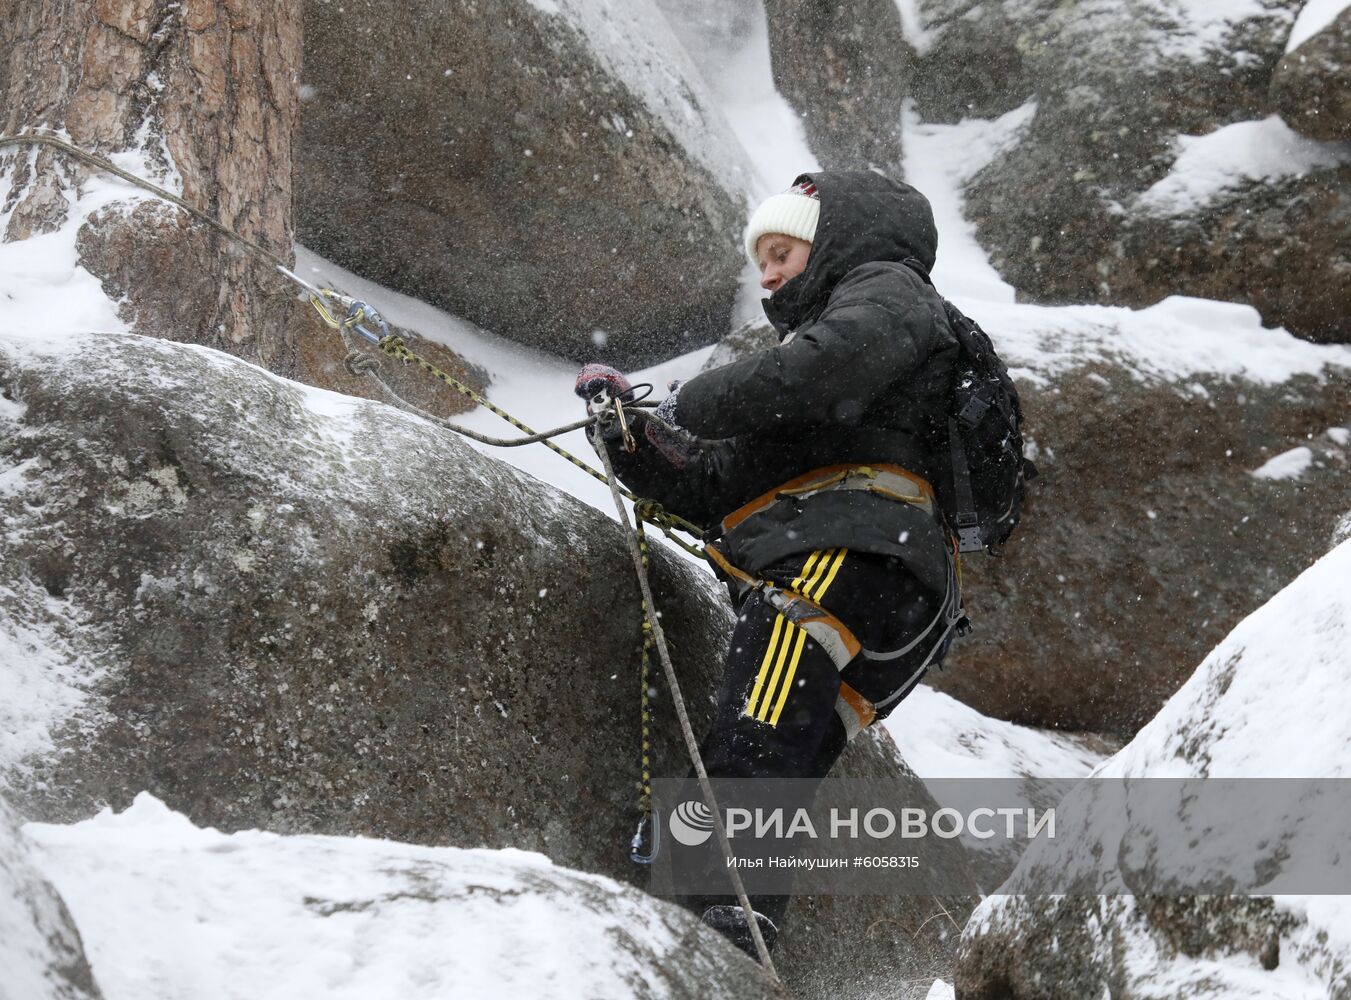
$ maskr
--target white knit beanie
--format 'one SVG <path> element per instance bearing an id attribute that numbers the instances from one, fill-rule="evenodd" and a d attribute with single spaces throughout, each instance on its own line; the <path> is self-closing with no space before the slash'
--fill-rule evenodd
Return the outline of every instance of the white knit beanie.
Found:
<path id="1" fill-rule="evenodd" d="M 784 192 L 771 196 L 760 205 L 752 215 L 745 234 L 745 251 L 752 264 L 757 264 L 756 247 L 760 238 L 769 233 L 780 233 L 810 242 L 814 239 L 818 222 L 820 207 L 819 194 L 814 184 L 806 180 Z"/>

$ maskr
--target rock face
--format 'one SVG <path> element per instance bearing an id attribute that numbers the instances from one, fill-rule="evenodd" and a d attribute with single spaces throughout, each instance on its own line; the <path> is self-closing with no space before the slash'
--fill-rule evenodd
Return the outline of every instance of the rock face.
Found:
<path id="1" fill-rule="evenodd" d="M 1351 140 L 1351 8 L 1346 8 L 1327 26 L 1286 54 L 1277 66 L 1271 82 L 1272 99 L 1283 118 L 1297 131 L 1314 139 L 1330 141 Z"/>
<path id="2" fill-rule="evenodd" d="M 487 7 L 468 0 L 432 6 L 310 0 L 305 5 L 305 68 L 295 176 L 299 241 L 327 258 L 513 339 L 579 359 L 602 358 L 626 365 L 663 358 L 714 339 L 726 332 L 741 263 L 737 242 L 745 213 L 745 158 L 656 7 L 648 0 L 611 6 L 594 0 L 512 1 Z"/>
<path id="3" fill-rule="evenodd" d="M 102 994 L 93 978 L 80 937 L 59 894 L 34 865 L 16 813 L 4 799 L 0 797 L 0 970 L 0 996 L 7 1000 L 101 1000 Z"/>
<path id="4" fill-rule="evenodd" d="M 0 762 L 33 816 L 68 822 L 148 790 L 202 826 L 377 836 L 413 842 L 539 850 L 561 864 L 635 881 L 627 856 L 637 810 L 640 605 L 621 536 L 605 517 L 414 418 L 378 405 L 305 388 L 213 351 L 122 335 L 58 338 L 41 346 L 7 335 L 0 342 L 0 508 L 7 519 L 7 554 L 0 571 L 0 622 L 84 698 L 47 697 L 5 723 L 27 751 Z M 924 897 L 798 901 L 812 947 L 785 945 L 788 980 L 833 985 L 849 997 L 950 961 L 955 937 L 934 920 L 917 939 L 905 933 L 938 911 Z M 652 576 L 696 728 L 705 726 L 732 616 L 709 577 L 657 548 Z M 879 730 L 854 743 L 837 773 L 886 779 L 899 809 L 906 771 Z M 654 774 L 683 775 L 686 760 L 663 684 L 658 684 Z M 964 885 L 965 856 L 956 847 L 943 861 L 954 885 Z M 959 924 L 969 900 L 944 902 Z M 41 705 L 65 706 L 46 719 Z"/>
<path id="5" fill-rule="evenodd" d="M 987 714 L 1022 723 L 1129 736 L 1175 691 L 1203 650 L 1321 550 L 1338 513 L 1351 501 L 1347 450 L 1326 434 L 1351 408 L 1351 378 L 1344 372 L 1328 383 L 1304 377 L 1273 388 L 1204 378 L 1182 385 L 1142 385 L 1122 368 L 1092 366 L 1045 387 L 1020 384 L 1027 419 L 1037 441 L 1054 442 L 1053 452 L 1036 457 L 1040 476 L 1031 486 L 1025 522 L 1003 558 L 968 557 L 963 568 L 976 630 L 955 646 L 952 669 L 933 684 Z M 1258 479 L 1249 474 L 1271 457 L 1302 445 L 1310 448 L 1308 471 L 1294 479 Z"/>
<path id="6" fill-rule="evenodd" d="M 1058 6 L 1057 0 L 920 0 L 917 10 L 922 21 L 922 37 L 915 39 L 919 52 L 910 89 L 918 115 L 926 121 L 954 123 L 966 117 L 995 118 L 1024 104 L 1037 90 L 1037 79 L 1033 72 L 1035 35 L 1040 25 Z"/>
<path id="7" fill-rule="evenodd" d="M 775 86 L 802 117 L 810 148 L 825 169 L 865 169 L 873 166 L 892 176 L 901 176 L 900 111 L 911 69 L 911 51 L 904 41 L 899 13 L 893 0 L 850 0 L 844 4 L 827 0 L 766 0 L 765 5 Z"/>
<path id="8" fill-rule="evenodd" d="M 1351 337 L 1345 318 L 1351 308 L 1342 274 L 1351 263 L 1347 221 L 1351 214 L 1350 148 L 1302 145 L 1271 127 L 1259 128 L 1276 110 L 1270 89 L 1298 3 L 1292 0 L 1187 8 L 1159 0 L 1041 5 L 1020 1 L 973 6 L 933 3 L 921 8 L 939 27 L 929 57 L 933 70 L 916 78 L 917 105 L 948 121 L 964 112 L 998 114 L 1010 103 L 985 94 L 980 83 L 1008 79 L 997 91 L 1036 101 L 1036 111 L 1017 144 L 980 171 L 967 186 L 967 210 L 998 271 L 1025 296 L 1038 301 L 1148 305 L 1174 293 L 1254 304 L 1267 322 L 1312 340 L 1343 341 Z M 992 68 L 972 83 L 942 70 L 945 65 Z M 1181 188 L 1187 197 L 1162 197 Z"/>
<path id="9" fill-rule="evenodd" d="M 1351 409 L 1351 353 L 1309 346 L 1258 325 L 1252 310 L 1172 299 L 1145 314 L 1158 333 L 1143 337 L 1138 317 L 1118 327 L 1109 313 L 1091 312 L 1081 321 L 1012 306 L 979 316 L 1015 373 L 1039 477 L 1030 486 L 1024 519 L 1001 559 L 972 554 L 963 561 L 964 591 L 975 629 L 954 643 L 949 670 L 929 682 L 987 715 L 1028 725 L 1130 736 L 1174 693 L 1209 647 L 1319 554 L 1351 500 L 1345 421 Z M 1201 333 L 1189 325 L 1194 311 L 1202 310 L 1204 326 L 1225 331 L 1213 348 L 1242 352 L 1252 370 L 1183 373 L 1168 342 Z M 752 329 L 728 338 L 714 354 L 723 363 L 767 345 L 772 333 Z M 1266 372 L 1305 368 L 1304 356 L 1328 359 L 1321 376 L 1316 361 L 1303 374 L 1271 379 Z M 1277 455 L 1287 455 L 1288 467 L 1253 476 Z"/>
<path id="10" fill-rule="evenodd" d="M 1278 884 L 1303 868 L 1302 882 L 1285 884 L 1292 893 L 1334 891 L 1328 881 L 1310 884 L 1309 871 L 1333 871 L 1345 843 L 1341 822 L 1319 811 L 1319 788 L 1298 778 L 1344 778 L 1348 770 L 1344 660 L 1351 629 L 1351 543 L 1343 542 L 1232 631 L 1137 738 L 1065 798 L 1061 812 L 1083 807 L 1093 820 L 1066 836 L 1033 845 L 1006 884 L 977 910 L 964 935 L 957 985 L 959 995 L 983 1000 L 1105 995 L 1215 997 L 1351 996 L 1351 956 L 1344 933 L 1344 898 L 1312 896 L 1159 895 L 1155 867 L 1162 858 L 1189 877 L 1178 886 Z M 1121 782 L 1152 777 L 1214 779 L 1283 778 L 1285 782 L 1252 783 L 1244 807 L 1222 824 L 1217 814 L 1203 815 L 1196 795 L 1171 804 L 1167 828 L 1149 825 L 1161 782 Z M 1090 877 L 1112 895 L 1023 895 Z M 1091 809 L 1108 788 L 1123 789 L 1127 813 L 1102 819 Z"/>
<path id="11" fill-rule="evenodd" d="M 1221 142 L 1226 135 L 1271 137 L 1276 148 L 1284 147 L 1296 160 L 1307 154 L 1314 163 L 1303 176 L 1288 176 L 1264 183 L 1248 178 L 1212 195 L 1185 212 L 1158 211 L 1150 194 L 1171 183 L 1172 175 L 1136 201 L 1143 214 L 1133 220 L 1123 243 L 1123 259 L 1113 278 L 1117 294 L 1127 303 L 1144 304 L 1156 298 L 1159 290 L 1175 288 L 1189 295 L 1249 302 L 1272 324 L 1280 323 L 1306 339 L 1325 342 L 1351 342 L 1345 275 L 1351 256 L 1351 145 L 1343 153 L 1298 147 L 1299 140 L 1274 117 L 1214 133 Z"/>

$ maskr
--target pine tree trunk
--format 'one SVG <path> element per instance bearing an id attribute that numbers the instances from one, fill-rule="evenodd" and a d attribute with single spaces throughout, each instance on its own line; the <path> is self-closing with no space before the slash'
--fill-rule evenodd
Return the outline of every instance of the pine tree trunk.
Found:
<path id="1" fill-rule="evenodd" d="M 74 144 L 101 155 L 135 153 L 142 161 L 131 169 L 180 192 L 186 200 L 289 262 L 292 258 L 291 144 L 297 115 L 297 75 L 302 56 L 300 0 L 0 0 L 0 104 L 4 134 L 64 128 Z M 0 211 L 11 212 L 2 239 L 12 242 L 77 222 L 80 262 L 99 278 L 133 328 L 140 333 L 215 346 L 289 375 L 294 366 L 292 291 L 271 266 L 161 200 L 121 201 L 79 219 L 79 196 L 96 179 L 96 172 L 49 148 L 6 150 L 0 161 L 0 175 L 9 174 L 10 189 Z"/>

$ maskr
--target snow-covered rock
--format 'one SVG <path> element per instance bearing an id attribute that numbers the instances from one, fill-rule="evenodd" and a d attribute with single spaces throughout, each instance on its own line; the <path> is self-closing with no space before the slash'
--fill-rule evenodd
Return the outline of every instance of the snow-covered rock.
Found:
<path id="1" fill-rule="evenodd" d="M 653 0 L 518 0 L 486 5 L 464 0 L 438 5 L 309 0 L 305 5 L 305 60 L 295 168 L 297 233 L 303 244 L 369 278 L 439 305 L 498 334 L 577 359 L 658 360 L 726 333 L 743 261 L 738 244 L 752 172 L 745 153 Z"/>
<path id="2" fill-rule="evenodd" d="M 1009 795 L 1009 799 L 1041 811 L 1054 807 L 1073 783 L 1093 770 L 1117 745 L 1112 741 L 1086 734 L 1067 734 L 1021 726 L 985 716 L 961 702 L 922 683 L 900 703 L 884 723 L 904 759 L 940 805 L 965 810 L 981 805 L 988 806 L 992 795 Z M 988 890 L 1000 885 L 1015 867 L 1026 844 L 1012 839 L 979 837 L 966 830 L 961 839 L 972 860 L 978 882 Z"/>
<path id="3" fill-rule="evenodd" d="M 974 4 L 927 0 L 917 10 L 931 37 L 933 68 L 915 79 L 916 106 L 948 121 L 962 113 L 998 115 L 1020 100 L 1036 99 L 1036 115 L 1013 144 L 970 180 L 968 208 L 997 270 L 1027 298 L 1058 303 L 1094 301 L 1143 307 L 1175 294 L 1249 303 L 1269 322 L 1313 340 L 1342 341 L 1350 338 L 1343 232 L 1351 198 L 1351 147 L 1273 142 L 1271 83 L 1300 3 L 1295 0 L 1246 0 L 1223 4 L 1181 0 L 1092 0 L 1067 5 L 1008 0 Z M 954 87 L 945 89 L 953 65 L 1013 80 L 1007 102 L 989 101 L 954 73 Z M 1193 179 L 1189 163 L 1213 149 L 1226 168 L 1218 180 L 1209 160 Z M 1199 184 L 1206 198 L 1173 197 Z M 1290 146 L 1276 171 L 1269 167 L 1274 152 Z"/>
<path id="4" fill-rule="evenodd" d="M 1351 736 L 1345 725 L 1351 699 L 1345 680 L 1346 652 L 1351 643 L 1351 543 L 1343 542 L 1235 628 L 1134 740 L 1067 796 L 1058 812 L 1083 817 L 1070 835 L 1034 843 L 1008 881 L 975 912 L 964 935 L 958 984 L 966 996 L 1021 998 L 1115 995 L 1198 998 L 1351 996 L 1351 937 L 1347 933 L 1346 896 L 1153 895 L 1172 878 L 1176 886 L 1228 885 L 1259 890 L 1301 877 L 1308 893 L 1310 871 L 1336 871 L 1345 845 L 1344 814 L 1326 815 L 1326 790 L 1295 780 L 1266 791 L 1254 787 L 1241 821 L 1215 826 L 1199 784 L 1170 804 L 1167 827 L 1150 821 L 1170 787 L 1132 779 L 1343 779 L 1351 772 Z M 1049 888 L 1094 887 L 1110 895 L 1045 895 Z"/>
<path id="5" fill-rule="evenodd" d="M 562 864 L 636 883 L 644 872 L 628 862 L 639 768 L 640 601 L 620 531 L 605 516 L 418 418 L 382 405 L 305 387 L 213 350 L 122 334 L 30 337 L 0 332 L 0 518 L 6 553 L 0 565 L 0 774 L 28 815 L 53 822 L 83 819 L 107 804 L 121 809 L 144 789 L 204 827 L 385 837 L 414 843 L 535 850 Z M 782 940 L 785 978 L 842 996 L 863 996 L 886 980 L 949 967 L 957 935 L 933 920 L 919 940 L 912 933 L 935 911 L 927 899 L 880 895 L 865 899 L 805 897 L 796 902 Z M 653 581 L 695 727 L 706 726 L 732 616 L 712 578 L 658 545 L 653 552 Z M 875 777 L 900 809 L 908 773 L 880 729 L 854 742 L 837 770 L 842 777 Z M 685 774 L 687 759 L 664 684 L 657 680 L 653 755 L 655 776 Z M 941 846 L 932 863 L 974 894 L 962 848 Z M 971 896 L 944 903 L 960 920 Z"/>
<path id="6" fill-rule="evenodd" d="M 35 865 L 31 845 L 22 830 L 19 817 L 5 799 L 0 796 L 0 1000 L 100 1000 L 103 996 L 90 970 L 81 937 L 59 893 Z"/>
<path id="7" fill-rule="evenodd" d="M 1351 504 L 1348 452 L 1323 433 L 1329 413 L 1351 414 L 1351 371 L 1336 353 L 1320 376 L 1276 372 L 1241 344 L 1292 360 L 1303 351 L 1287 334 L 1220 320 L 1222 306 L 1206 305 L 1217 321 L 1214 350 L 1253 366 L 1242 374 L 1219 371 L 1146 375 L 1124 358 L 1082 364 L 1046 379 L 1019 383 L 1040 476 L 1031 485 L 1026 517 L 1003 559 L 969 558 L 964 565 L 976 631 L 954 646 L 953 669 L 933 683 L 986 714 L 1018 722 L 1130 736 L 1174 693 L 1209 646 L 1324 551 L 1338 514 Z M 1156 307 L 1164 336 L 1183 338 L 1185 302 Z M 1129 324 L 1116 331 L 1118 349 L 1131 351 Z M 993 319 L 985 324 L 997 336 L 1013 332 Z M 1197 336 L 1189 345 L 1203 352 L 1205 339 Z M 1016 340 L 1005 355 L 1017 364 Z"/>
<path id="8" fill-rule="evenodd" d="M 1318 140 L 1351 140 L 1351 6 L 1340 0 L 1320 3 L 1315 1 L 1307 4 L 1290 38 L 1291 46 L 1277 67 L 1271 83 L 1272 97 L 1283 118 L 1298 132 Z M 1322 13 L 1328 17 L 1327 23 L 1317 24 L 1320 19 L 1308 15 Z"/>
<path id="9" fill-rule="evenodd" d="M 67 896 L 107 1000 L 290 1000 L 304 996 L 332 1000 L 476 1000 L 526 996 L 685 1000 L 714 995 L 744 1000 L 775 995 L 767 976 L 688 912 L 610 879 L 556 866 L 537 852 L 417 846 L 385 840 L 205 830 L 143 793 L 122 813 L 107 812 L 71 826 L 29 824 L 40 867 Z M 14 993 L 15 1000 L 36 1000 L 44 994 Z"/>

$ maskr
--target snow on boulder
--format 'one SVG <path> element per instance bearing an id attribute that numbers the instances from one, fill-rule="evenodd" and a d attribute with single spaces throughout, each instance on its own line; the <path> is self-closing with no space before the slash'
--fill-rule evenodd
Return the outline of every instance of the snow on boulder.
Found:
<path id="1" fill-rule="evenodd" d="M 1242 885 L 1242 871 L 1255 887 L 1288 885 L 1309 864 L 1336 866 L 1345 848 L 1344 814 L 1326 816 L 1326 790 L 1295 780 L 1253 789 L 1242 822 L 1216 823 L 1197 784 L 1171 804 L 1167 833 L 1149 822 L 1167 789 L 1154 782 L 1124 786 L 1119 779 L 1345 779 L 1351 775 L 1351 693 L 1345 683 L 1346 650 L 1351 646 L 1351 542 L 1343 542 L 1235 628 L 1137 737 L 1066 797 L 1058 812 L 1087 818 L 1068 836 L 1033 844 L 1009 880 L 975 912 L 964 935 L 957 987 L 971 998 L 1094 996 L 1122 993 L 1138 997 L 1293 998 L 1351 995 L 1351 943 L 1346 896 L 1264 895 L 1155 895 L 1144 890 L 1164 877 L 1185 876 L 1177 885 Z M 1116 895 L 1045 896 L 1047 886 L 1095 885 Z M 1178 828 L 1195 833 L 1182 844 Z"/>
<path id="2" fill-rule="evenodd" d="M 121 334 L 53 336 L 40 340 L 0 332 L 0 517 L 6 550 L 0 574 L 0 689 L 20 695 L 0 701 L 0 775 L 29 816 L 58 823 L 86 818 L 105 805 L 122 808 L 144 789 L 203 827 L 382 837 L 415 843 L 535 850 L 562 864 L 637 883 L 647 876 L 628 861 L 640 770 L 639 680 L 642 608 L 623 536 L 605 515 L 471 447 L 451 432 L 384 405 L 302 386 L 210 349 Z M 798 899 L 783 937 L 785 978 L 846 997 L 867 995 L 881 980 L 949 967 L 956 940 L 923 896 Z M 706 727 L 733 617 L 711 576 L 656 544 L 651 576 L 695 727 Z M 853 742 L 836 773 L 879 781 L 879 801 L 900 809 L 919 789 L 880 728 Z M 654 776 L 682 776 L 689 766 L 664 683 L 655 684 Z M 976 889 L 960 845 L 940 846 L 933 859 L 959 894 L 943 904 L 961 919 Z"/>
<path id="3" fill-rule="evenodd" d="M 32 849 L 21 828 L 20 819 L 4 798 L 0 798 L 0 1000 L 99 1000 L 103 996 L 92 975 L 81 938 L 59 893 L 34 864 Z"/>
<path id="4" fill-rule="evenodd" d="M 627 365 L 664 358 L 718 338 L 727 328 L 743 262 L 738 243 L 751 173 L 745 153 L 653 0 L 515 0 L 487 5 L 464 0 L 438 5 L 309 0 L 305 5 L 305 61 L 295 169 L 297 230 L 302 243 L 339 264 L 515 340 L 579 359 L 595 356 Z"/>
<path id="5" fill-rule="evenodd" d="M 1275 184 L 1323 169 L 1335 168 L 1351 160 L 1351 147 L 1307 139 L 1295 133 L 1279 116 L 1272 115 L 1260 120 L 1233 123 L 1202 136 L 1180 136 L 1175 139 L 1176 157 L 1168 173 L 1135 200 L 1133 208 L 1157 216 L 1180 216 L 1194 213 L 1231 194 L 1256 184 Z"/>
<path id="6" fill-rule="evenodd" d="M 1288 170 L 1268 170 L 1270 140 L 1255 145 L 1221 129 L 1247 122 L 1250 131 L 1274 113 L 1270 85 L 1301 0 L 1237 0 L 1228 4 L 1193 0 L 1094 0 L 1071 4 L 1004 3 L 969 5 L 936 0 L 921 7 L 940 26 L 959 18 L 964 30 L 945 29 L 944 65 L 999 66 L 986 33 L 968 17 L 999 8 L 979 21 L 993 30 L 1007 14 L 1013 29 L 1000 36 L 1025 83 L 1014 92 L 1037 101 L 1037 113 L 1016 144 L 973 177 L 967 187 L 969 215 L 1000 274 L 1028 298 L 1055 303 L 1092 301 L 1143 307 L 1175 294 L 1253 304 L 1267 322 L 1318 342 L 1351 339 L 1345 319 L 1351 306 L 1342 272 L 1347 252 L 1341 241 L 1351 197 L 1351 149 L 1295 150 Z M 1232 178 L 1205 201 L 1168 199 L 1165 213 L 1154 185 L 1174 170 L 1186 175 L 1194 145 L 1201 142 L 1229 160 Z M 940 88 L 933 101 L 917 98 L 918 107 L 953 105 L 953 98 Z M 1167 190 L 1193 186 L 1190 176 L 1172 176 Z"/>
<path id="7" fill-rule="evenodd" d="M 1306 42 L 1326 29 L 1351 6 L 1351 0 L 1306 0 L 1296 19 L 1286 43 L 1286 54 L 1293 52 Z"/>
<path id="8" fill-rule="evenodd" d="M 966 810 L 987 792 L 1019 781 L 1018 801 L 1041 811 L 1052 808 L 1075 781 L 1089 773 L 1115 746 L 1109 741 L 1089 735 L 1040 730 L 984 716 L 960 701 L 921 683 L 896 708 L 884 722 L 905 761 L 923 781 L 939 805 Z M 960 839 L 969 852 L 978 883 L 989 890 L 1001 884 L 1016 866 L 1025 844 L 1004 838 L 983 838 L 966 829 Z M 988 806 L 988 799 L 975 803 Z"/>
<path id="9" fill-rule="evenodd" d="M 1303 474 L 1314 464 L 1314 453 L 1310 447 L 1300 446 L 1275 456 L 1250 473 L 1256 479 L 1288 479 L 1297 478 Z"/>
<path id="10" fill-rule="evenodd" d="M 67 894 L 107 1000 L 149 1000 L 190 996 L 198 1000 L 322 997 L 328 1000 L 428 1000 L 539 996 L 687 1000 L 714 995 L 742 1000 L 777 995 L 758 967 L 686 911 L 610 879 L 555 866 L 540 853 L 418 846 L 384 840 L 246 832 L 230 835 L 197 827 L 147 793 L 118 815 L 109 811 L 72 826 L 29 824 L 43 871 Z"/>
<path id="11" fill-rule="evenodd" d="M 1351 140 L 1351 5 L 1344 0 L 1307 3 L 1291 35 L 1288 51 L 1276 68 L 1271 84 L 1272 98 L 1282 116 L 1296 131 L 1317 140 Z"/>

